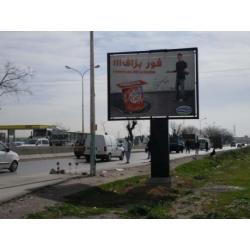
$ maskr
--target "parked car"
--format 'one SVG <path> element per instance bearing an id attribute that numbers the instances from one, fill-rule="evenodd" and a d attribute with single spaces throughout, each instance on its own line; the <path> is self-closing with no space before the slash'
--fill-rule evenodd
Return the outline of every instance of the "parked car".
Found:
<path id="1" fill-rule="evenodd" d="M 124 149 L 122 145 L 114 136 L 110 135 L 96 135 L 95 137 L 96 155 L 96 159 L 101 159 L 103 162 L 106 158 L 106 160 L 110 162 L 111 158 L 118 158 L 123 161 L 124 155 Z M 87 162 L 90 162 L 90 143 L 91 139 L 90 135 L 87 135 L 86 142 L 85 140 L 84 155 L 85 157 Z"/>
<path id="2" fill-rule="evenodd" d="M 46 138 L 43 138 L 39 139 L 30 139 L 27 141 L 22 145 L 21 146 L 21 147 L 28 146 L 50 146 L 49 140 Z"/>
<path id="3" fill-rule="evenodd" d="M 231 142 L 231 147 L 236 147 L 236 142 L 234 141 Z"/>
<path id="4" fill-rule="evenodd" d="M 15 172 L 17 170 L 18 166 L 19 158 L 18 154 L 10 150 L 4 143 L 0 141 L 0 169 L 7 169 L 11 171 L 9 172 Z"/>
<path id="5" fill-rule="evenodd" d="M 85 140 L 77 140 L 75 143 L 74 149 L 74 153 L 78 160 L 81 156 L 85 155 L 84 154 L 84 150 Z"/>

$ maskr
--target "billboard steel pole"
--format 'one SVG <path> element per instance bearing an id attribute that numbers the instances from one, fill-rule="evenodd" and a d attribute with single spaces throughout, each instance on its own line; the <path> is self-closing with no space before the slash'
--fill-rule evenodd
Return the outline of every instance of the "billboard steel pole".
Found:
<path id="1" fill-rule="evenodd" d="M 95 176 L 96 174 L 96 164 L 95 160 L 96 156 L 95 147 L 95 95 L 94 76 L 94 50 L 93 39 L 94 41 L 93 35 L 93 31 L 90 31 L 90 77 L 91 81 L 90 94 L 90 106 L 91 110 L 90 125 L 91 135 L 90 162 L 90 174 L 91 176 Z"/>

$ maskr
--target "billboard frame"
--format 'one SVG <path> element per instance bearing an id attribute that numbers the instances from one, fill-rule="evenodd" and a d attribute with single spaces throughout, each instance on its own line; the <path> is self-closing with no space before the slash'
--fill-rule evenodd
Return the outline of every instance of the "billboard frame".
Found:
<path id="1" fill-rule="evenodd" d="M 190 48 L 168 49 L 149 50 L 145 51 L 137 51 L 117 52 L 113 52 L 107 53 L 107 79 L 108 89 L 107 93 L 108 107 L 108 121 L 116 121 L 137 120 L 149 120 L 153 118 L 162 119 L 170 119 L 174 120 L 181 119 L 199 119 L 199 87 L 198 56 L 198 48 L 196 47 L 192 47 Z M 176 52 L 189 51 L 194 51 L 195 57 L 195 89 L 194 87 L 195 95 L 195 113 L 194 115 L 184 116 L 179 115 L 179 116 L 159 116 L 135 117 L 131 116 L 127 117 L 123 117 L 111 118 L 111 100 L 110 96 L 111 86 L 110 87 L 111 81 L 111 69 L 110 65 L 111 61 L 111 56 L 114 55 L 122 55 L 133 54 L 137 55 L 142 54 L 148 54 L 166 52 L 164 53 L 171 52 Z"/>

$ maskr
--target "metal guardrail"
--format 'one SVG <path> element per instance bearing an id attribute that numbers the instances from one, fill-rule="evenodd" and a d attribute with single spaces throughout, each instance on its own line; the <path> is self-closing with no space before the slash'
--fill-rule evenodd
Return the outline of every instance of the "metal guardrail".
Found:
<path id="1" fill-rule="evenodd" d="M 57 147 L 52 146 L 46 147 L 39 146 L 36 146 L 32 147 L 10 147 L 10 149 L 20 155 L 27 155 L 48 154 L 65 153 L 73 153 L 74 151 L 74 147 L 66 146 L 57 146 Z"/>
<path id="2" fill-rule="evenodd" d="M 68 153 L 74 153 L 74 147 L 72 146 L 51 146 L 47 147 L 39 146 L 32 146 L 30 147 L 10 147 L 10 149 L 20 155 L 34 155 L 49 154 Z M 147 145 L 135 145 L 131 148 L 134 149 L 145 149 L 145 146 Z"/>

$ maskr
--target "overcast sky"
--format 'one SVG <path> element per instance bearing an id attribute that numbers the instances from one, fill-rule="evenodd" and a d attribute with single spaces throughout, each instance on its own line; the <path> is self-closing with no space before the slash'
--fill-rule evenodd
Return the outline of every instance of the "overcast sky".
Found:
<path id="1" fill-rule="evenodd" d="M 101 122 L 107 121 L 107 53 L 118 52 L 198 47 L 199 53 L 199 78 L 200 120 L 206 118 L 201 123 L 202 127 L 213 123 L 233 131 L 235 124 L 236 136 L 250 135 L 250 49 L 249 45 L 250 37 L 250 31 L 200 31 L 186 32 L 178 31 L 139 31 L 94 31 L 94 64 L 101 67 L 95 70 L 96 114 L 96 123 L 98 127 L 97 133 L 103 133 Z M 80 74 L 74 71 L 66 69 L 65 64 L 83 73 L 90 68 L 90 31 L 47 31 L 9 31 L 0 31 L 0 68 L 7 61 L 11 61 L 21 68 L 31 67 L 36 73 L 35 77 L 28 82 L 34 95 L 23 96 L 18 99 L 14 97 L 1 98 L 0 125 L 31 124 L 61 124 L 73 131 L 81 131 L 82 111 L 82 82 Z M 84 75 L 84 103 L 85 131 L 89 133 L 90 121 L 90 70 Z M 108 133 L 121 137 L 126 135 L 124 122 L 105 122 Z M 185 125 L 195 125 L 198 129 L 200 125 L 199 120 L 174 120 L 178 123 L 185 123 Z M 149 133 L 149 121 L 143 121 L 141 133 Z M 9 29 L 13 30 L 15 23 Z M 99 30 L 105 29 L 102 25 Z M 49 30 L 47 25 L 44 30 Z M 30 30 L 36 30 L 35 26 Z M 138 129 L 134 133 L 139 134 Z"/>
<path id="2" fill-rule="evenodd" d="M 212 0 L 208 1 L 193 0 L 165 1 L 160 0 L 148 1 L 137 1 L 131 0 L 121 1 L 101 0 L 89 1 L 75 0 L 67 1 L 45 0 L 41 1 L 23 0 L 1 1 L 0 30 L 0 70 L 6 61 L 11 61 L 21 68 L 30 67 L 36 71 L 36 77 L 28 82 L 34 95 L 22 97 L 18 100 L 14 97 L 1 99 L 0 125 L 31 124 L 49 124 L 60 123 L 74 131 L 81 130 L 81 76 L 74 71 L 65 69 L 65 64 L 82 72 L 90 68 L 89 30 L 94 30 L 94 64 L 102 66 L 95 71 L 96 105 L 96 122 L 98 126 L 98 133 L 102 133 L 100 121 L 107 121 L 107 52 L 118 52 L 199 47 L 199 75 L 200 119 L 208 118 L 201 122 L 202 127 L 214 123 L 232 131 L 235 124 L 237 136 L 250 135 L 250 53 L 249 10 L 248 1 L 242 0 L 235 1 L 231 0 L 225 1 Z M 139 240 L 150 234 L 152 239 L 161 239 L 161 231 L 171 239 L 167 244 L 173 244 L 186 249 L 200 249 L 200 242 L 204 239 L 208 248 L 214 247 L 214 241 L 218 245 L 218 240 L 206 242 L 207 234 L 217 229 L 219 235 L 232 236 L 228 242 L 220 242 L 228 249 L 247 245 L 246 230 L 239 230 L 242 226 L 229 221 L 236 226 L 238 234 L 231 230 L 230 226 L 220 221 L 213 221 L 213 229 L 203 221 L 198 226 L 202 229 L 197 231 L 197 223 L 189 222 L 181 225 L 175 221 L 168 221 L 168 227 L 164 221 L 141 221 L 133 225 L 129 220 L 127 226 L 119 221 L 102 224 L 92 221 L 84 221 L 84 226 L 72 227 L 68 219 L 68 228 L 75 228 L 67 233 L 70 239 L 81 239 L 83 234 L 86 235 L 84 243 L 96 248 L 103 247 L 104 242 L 110 241 L 109 248 L 112 249 L 133 247 L 149 249 L 162 246 L 162 240 Z M 4 225 L 5 232 L 13 230 L 13 226 L 17 229 L 16 242 L 7 234 L 6 247 L 15 244 L 17 248 L 26 238 L 22 232 L 28 232 L 32 239 L 38 240 L 42 248 L 49 241 L 50 245 L 64 249 L 74 246 L 78 240 L 62 241 L 63 245 L 49 237 L 43 242 L 36 238 L 54 226 L 51 221 L 30 231 L 30 224 L 23 230 L 24 223 L 13 225 L 8 221 Z M 90 76 L 88 71 L 84 78 L 85 128 L 89 133 L 90 113 L 89 84 Z M 109 134 L 125 136 L 123 122 L 105 122 Z M 185 125 L 194 125 L 199 128 L 200 124 L 199 120 L 185 120 Z M 149 122 L 145 121 L 141 131 L 148 133 Z M 57 235 L 65 233 L 65 227 L 56 227 Z M 129 231 L 130 240 L 120 244 L 121 237 L 127 236 Z M 198 241 L 188 244 L 192 238 L 194 230 Z M 34 244 L 25 241 L 26 249 L 31 249 Z M 149 228 L 163 228 L 164 230 L 154 230 L 149 232 Z M 181 234 L 183 241 L 179 240 Z M 148 223 L 141 227 L 142 223 Z"/>

